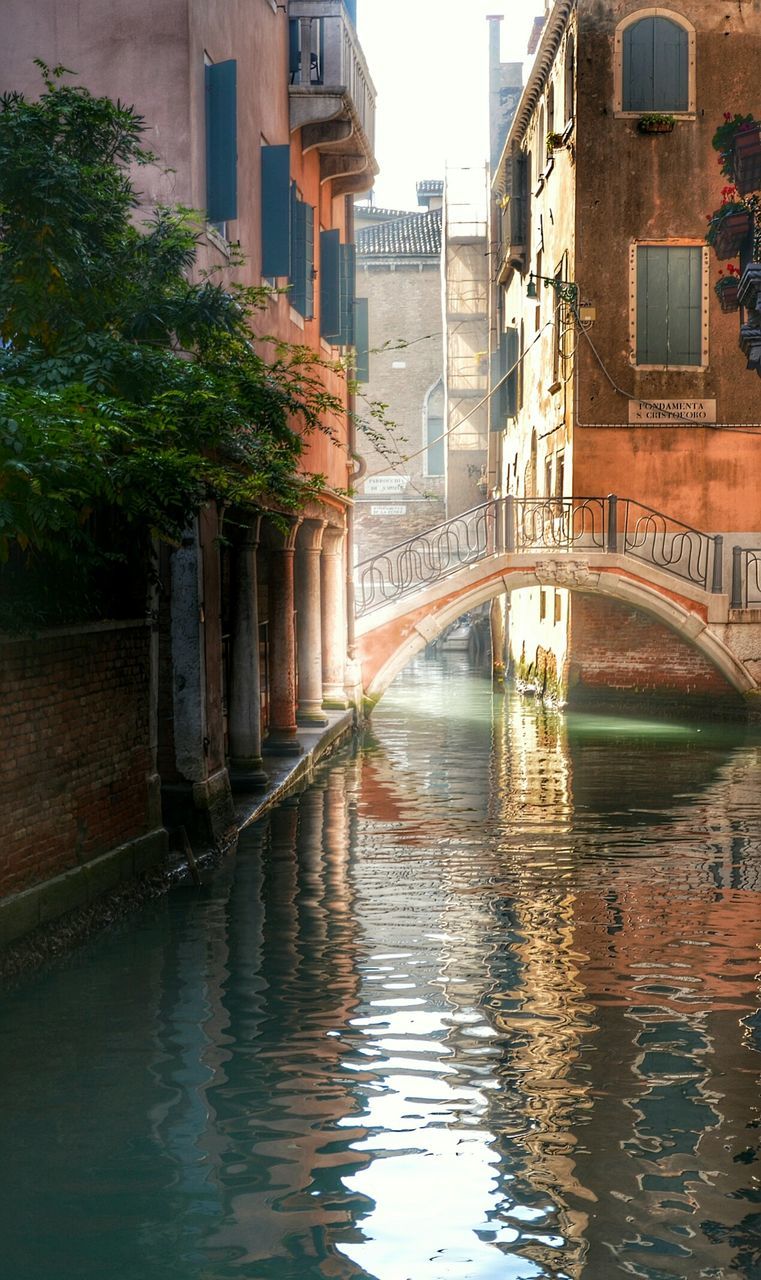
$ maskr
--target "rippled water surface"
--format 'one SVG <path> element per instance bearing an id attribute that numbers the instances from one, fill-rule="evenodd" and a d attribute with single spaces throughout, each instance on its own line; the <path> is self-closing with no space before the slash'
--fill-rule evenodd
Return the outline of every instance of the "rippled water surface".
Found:
<path id="1" fill-rule="evenodd" d="M 761 1279 L 761 1015 L 759 1009 L 761 890 L 759 747 L 736 731 L 543 713 L 521 700 L 500 697 L 463 663 L 418 660 L 387 694 L 360 749 L 335 758 L 310 789 L 246 833 L 234 858 L 202 889 L 184 889 L 3 997 L 0 1012 L 0 1274 L 9 1280 L 226 1280 L 241 1278 L 373 1277 L 377 1280 L 605 1280 L 609 1277 Z"/>

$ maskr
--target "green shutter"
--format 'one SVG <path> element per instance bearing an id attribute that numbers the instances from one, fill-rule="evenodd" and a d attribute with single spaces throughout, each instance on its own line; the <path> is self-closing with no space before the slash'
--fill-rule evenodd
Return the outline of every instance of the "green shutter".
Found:
<path id="1" fill-rule="evenodd" d="M 290 82 L 293 84 L 300 71 L 300 19 L 289 19 L 289 68 Z"/>
<path id="2" fill-rule="evenodd" d="M 261 150 L 262 202 L 262 276 L 269 278 L 291 277 L 291 208 L 292 200 L 290 170 L 290 148 L 287 144 L 276 146 L 263 146 Z"/>
<path id="3" fill-rule="evenodd" d="M 235 59 L 205 66 L 206 127 L 206 209 L 208 221 L 217 224 L 237 219 L 237 69 Z"/>
<path id="4" fill-rule="evenodd" d="M 329 230 L 320 232 L 320 262 L 319 269 L 320 291 L 320 331 L 323 338 L 336 342 L 340 331 L 340 247 L 338 230 Z"/>
<path id="5" fill-rule="evenodd" d="M 637 364 L 644 365 L 689 366 L 702 364 L 702 251 L 700 247 L 662 246 L 640 246 L 637 251 Z"/>
<path id="6" fill-rule="evenodd" d="M 354 376 L 357 382 L 366 383 L 370 381 L 369 358 L 369 306 L 368 299 L 357 297 L 355 301 L 355 342 L 356 358 Z"/>
<path id="7" fill-rule="evenodd" d="M 672 20 L 662 17 L 648 17 L 634 23 L 623 32 L 623 89 L 622 106 L 624 110 L 648 112 L 687 111 L 689 104 L 689 44 L 687 31 Z"/>
<path id="8" fill-rule="evenodd" d="M 354 313 L 355 295 L 356 260 L 356 252 L 354 244 L 341 244 L 339 249 L 341 266 L 340 275 L 340 320 L 339 345 L 354 346 L 355 338 L 355 317 Z"/>
<path id="9" fill-rule="evenodd" d="M 489 403 L 489 421 L 490 431 L 501 432 L 505 426 L 505 407 L 504 384 L 502 380 L 504 373 L 504 352 L 501 344 L 490 356 L 490 385 L 491 391 Z"/>
<path id="10" fill-rule="evenodd" d="M 517 404 L 519 344 L 519 337 L 517 328 L 508 328 L 503 335 L 504 365 L 504 372 L 507 376 L 505 383 L 505 408 L 506 416 L 514 418 L 517 413 Z"/>
<path id="11" fill-rule="evenodd" d="M 688 67 L 689 55 L 687 31 L 669 19 L 653 18 L 654 64 L 654 87 L 652 109 L 660 112 L 687 111 L 689 104 L 688 79 Z"/>
<path id="12" fill-rule="evenodd" d="M 290 277 L 292 286 L 290 296 L 291 305 L 306 319 L 313 319 L 314 309 L 314 208 L 300 200 L 295 183 L 291 186 L 291 266 Z"/>

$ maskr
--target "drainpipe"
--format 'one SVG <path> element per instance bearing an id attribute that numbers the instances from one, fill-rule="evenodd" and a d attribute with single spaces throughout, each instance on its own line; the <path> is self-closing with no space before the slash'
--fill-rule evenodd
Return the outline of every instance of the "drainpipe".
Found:
<path id="1" fill-rule="evenodd" d="M 357 655 L 355 623 L 355 602 L 353 568 L 354 546 L 354 514 L 353 501 L 347 502 L 346 515 L 347 540 L 346 559 L 347 656 L 346 681 L 348 696 L 356 711 L 360 711 L 361 695 L 361 672 Z M 351 485 L 355 484 L 365 472 L 367 464 L 356 452 L 357 448 L 355 415 L 356 411 L 356 392 L 352 387 L 347 393 L 348 437 L 348 456 L 354 467 L 350 476 Z M 347 243 L 354 243 L 354 205 L 352 196 L 345 196 L 345 231 Z"/>

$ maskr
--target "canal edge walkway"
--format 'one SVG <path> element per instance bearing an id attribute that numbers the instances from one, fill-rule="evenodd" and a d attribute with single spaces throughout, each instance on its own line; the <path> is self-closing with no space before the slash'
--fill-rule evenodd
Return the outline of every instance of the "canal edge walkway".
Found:
<path id="1" fill-rule="evenodd" d="M 327 725 L 298 727 L 299 754 L 267 755 L 264 762 L 269 781 L 262 787 L 235 795 L 234 822 L 225 839 L 215 846 L 192 849 L 192 864 L 185 854 L 168 848 L 168 833 L 162 827 L 161 840 L 131 842 L 71 871 L 0 902 L 0 981 L 16 978 L 75 948 L 95 934 L 138 909 L 146 902 L 164 895 L 177 885 L 213 868 L 234 851 L 239 834 L 294 790 L 311 783 L 316 767 L 355 735 L 357 728 L 356 712 L 352 709 L 325 712 Z"/>

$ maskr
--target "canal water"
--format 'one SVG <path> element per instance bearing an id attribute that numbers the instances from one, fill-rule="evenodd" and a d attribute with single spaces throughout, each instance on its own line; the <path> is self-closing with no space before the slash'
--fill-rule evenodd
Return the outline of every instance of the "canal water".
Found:
<path id="1" fill-rule="evenodd" d="M 449 662 L 419 658 L 388 691 L 361 746 L 334 758 L 312 787 L 244 834 L 238 853 L 204 887 L 179 890 L 49 970 L 4 993 L 0 1011 L 0 1274 L 7 1280 L 307 1280 L 365 1276 L 378 1280 L 559 1280 L 761 1278 L 761 1000 L 761 805 L 758 746 L 736 729 L 550 713 L 520 699 L 493 694 L 488 680 L 454 655 Z"/>

